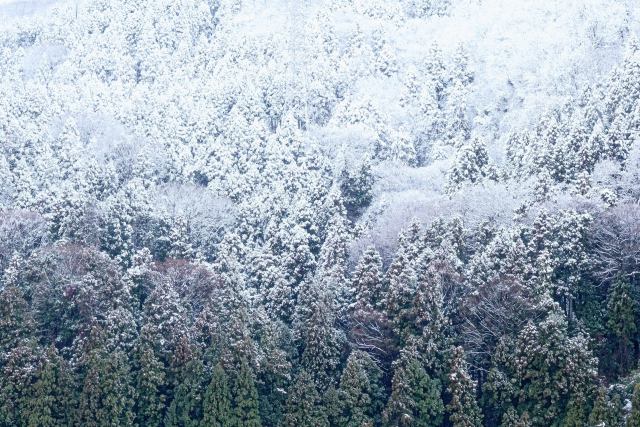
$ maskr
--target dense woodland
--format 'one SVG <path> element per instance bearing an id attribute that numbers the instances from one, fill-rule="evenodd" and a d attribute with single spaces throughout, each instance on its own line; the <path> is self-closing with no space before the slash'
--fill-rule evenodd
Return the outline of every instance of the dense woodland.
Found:
<path id="1" fill-rule="evenodd" d="M 501 82 L 508 90 L 494 100 L 477 96 L 484 84 L 473 52 L 463 43 L 447 49 L 427 40 L 415 56 L 401 49 L 412 28 L 453 18 L 462 2 L 442 0 L 283 2 L 224 0 L 91 0 L 63 3 L 43 14 L 3 23 L 0 38 L 0 426 L 362 427 L 387 426 L 515 427 L 640 426 L 640 48 L 629 22 L 612 31 L 617 48 L 609 70 L 564 90 L 554 107 L 527 113 L 527 122 L 506 121 L 524 103 L 518 79 Z M 273 18 L 272 26 L 254 25 L 259 16 Z M 598 44 L 601 26 L 586 30 Z"/>

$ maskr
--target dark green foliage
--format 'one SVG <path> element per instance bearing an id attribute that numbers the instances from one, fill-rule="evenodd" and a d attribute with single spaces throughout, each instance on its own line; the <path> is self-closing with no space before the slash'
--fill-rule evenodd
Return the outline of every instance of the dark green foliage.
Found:
<path id="1" fill-rule="evenodd" d="M 164 367 L 160 360 L 157 357 L 152 347 L 147 342 L 139 342 L 137 349 L 136 393 L 137 395 L 135 405 L 137 423 L 149 426 L 160 426 L 164 416 L 166 397 L 163 393 L 166 386 Z"/>
<path id="2" fill-rule="evenodd" d="M 589 416 L 588 421 L 589 425 L 595 426 L 600 425 L 604 423 L 608 420 L 609 412 L 609 401 L 605 387 L 599 387 L 592 409 Z"/>
<path id="3" fill-rule="evenodd" d="M 314 281 L 302 289 L 304 295 L 300 297 L 294 323 L 294 333 L 298 339 L 300 348 L 300 366 L 312 376 L 317 387 L 323 392 L 334 382 L 340 360 L 342 337 L 340 332 L 336 327 L 335 310 L 335 302 L 330 299 L 326 289 L 322 287 L 322 283 Z"/>
<path id="4" fill-rule="evenodd" d="M 626 423 L 626 427 L 640 427 L 640 383 L 636 383 L 633 389 L 633 393 L 631 401 L 631 412 L 628 417 Z"/>
<path id="5" fill-rule="evenodd" d="M 377 419 L 382 410 L 383 400 L 383 391 L 379 383 L 381 372 L 376 363 L 368 354 L 360 351 L 353 351 L 350 355 L 341 377 L 340 384 L 337 394 L 337 401 L 340 408 L 337 420 L 339 425 L 347 427 L 360 427 L 364 425 L 372 425 Z"/>
<path id="6" fill-rule="evenodd" d="M 441 397 L 442 389 L 441 382 L 437 379 L 430 377 L 418 359 L 413 355 L 405 354 L 396 365 L 393 377 L 391 394 L 384 416 L 386 424 L 393 426 L 412 426 L 423 427 L 438 426 L 442 423 L 445 408 Z"/>
<path id="7" fill-rule="evenodd" d="M 79 403 L 76 422 L 83 426 L 96 427 L 107 425 L 131 425 L 134 420 L 133 405 L 135 397 L 130 370 L 126 356 L 121 352 L 108 352 L 103 348 L 97 348 L 90 351 L 86 363 Z"/>
<path id="8" fill-rule="evenodd" d="M 449 421 L 453 427 L 481 427 L 483 417 L 476 400 L 476 384 L 469 375 L 464 357 L 464 350 L 460 347 L 453 347 L 451 357 L 451 366 L 448 378 L 448 392 L 450 396 L 450 400 L 447 406 L 447 410 Z"/>
<path id="9" fill-rule="evenodd" d="M 374 247 L 369 247 L 363 254 L 352 276 L 352 285 L 355 292 L 355 309 L 362 310 L 371 310 L 383 308 L 384 284 L 383 280 L 382 261 L 380 255 Z"/>
<path id="10" fill-rule="evenodd" d="M 606 425 L 615 426 L 624 426 L 624 417 L 625 415 L 623 399 L 622 395 L 617 391 L 615 391 L 611 399 L 611 404 L 609 409 L 609 413 L 608 420 Z"/>
<path id="11" fill-rule="evenodd" d="M 203 419 L 203 425 L 213 427 L 233 427 L 233 414 L 231 404 L 231 397 L 226 373 L 222 365 L 219 362 L 213 369 L 211 380 L 206 390 L 204 398 L 203 409 L 204 414 Z"/>
<path id="12" fill-rule="evenodd" d="M 637 312 L 637 304 L 632 295 L 630 286 L 628 281 L 619 279 L 611 286 L 607 300 L 607 326 L 611 343 L 611 352 L 614 372 L 620 375 L 626 375 L 636 364 L 635 346 L 637 342 L 636 334 L 637 330 L 636 322 Z"/>
<path id="13" fill-rule="evenodd" d="M 51 426 L 68 425 L 72 420 L 74 386 L 71 369 L 66 362 L 57 352 L 55 348 L 49 348 L 46 353 L 36 375 L 36 381 L 31 386 L 31 390 L 26 409 L 28 416 L 27 425 L 47 427 Z"/>
<path id="14" fill-rule="evenodd" d="M 493 401 L 494 409 L 506 411 L 505 405 L 511 404 L 518 416 L 527 413 L 531 424 L 542 426 L 561 421 L 571 397 L 588 395 L 595 376 L 595 360 L 588 349 L 588 342 L 583 335 L 569 336 L 566 318 L 553 303 L 545 319 L 536 326 L 531 322 L 524 327 L 515 341 L 503 340 L 494 353 L 494 366 L 490 371 L 485 386 L 485 390 Z"/>
<path id="15" fill-rule="evenodd" d="M 9 351 L 17 346 L 24 338 L 28 337 L 29 332 L 29 328 L 33 326 L 33 323 L 27 302 L 25 299 L 23 290 L 16 286 L 12 285 L 4 286 L 0 290 L 0 350 L 4 353 Z"/>
<path id="16" fill-rule="evenodd" d="M 246 359 L 242 358 L 239 362 L 231 381 L 231 393 L 233 406 L 232 413 L 234 427 L 257 427 L 261 426 L 261 422 L 259 412 L 259 406 L 258 395 L 253 374 L 251 367 Z"/>
<path id="17" fill-rule="evenodd" d="M 180 376 L 180 382 L 174 392 L 174 396 L 168 409 L 165 419 L 165 426 L 195 427 L 199 426 L 203 418 L 203 406 L 204 388 L 206 385 L 206 380 L 203 363 L 200 358 L 196 358 L 187 362 L 183 367 Z"/>
<path id="18" fill-rule="evenodd" d="M 327 411 L 323 408 L 319 394 L 311 376 L 305 371 L 301 371 L 298 375 L 295 381 L 289 389 L 285 412 L 283 422 L 283 427 L 293 427 L 304 426 L 325 427 L 329 426 Z"/>
<path id="19" fill-rule="evenodd" d="M 371 164 L 366 160 L 357 170 L 353 171 L 346 168 L 342 170 L 341 177 L 340 188 L 342 196 L 344 200 L 344 205 L 350 218 L 357 218 L 371 202 L 373 197 L 372 189 L 374 182 L 374 177 L 371 170 Z"/>
<path id="20" fill-rule="evenodd" d="M 562 427 L 580 427 L 584 426 L 587 422 L 588 416 L 588 408 L 586 400 L 583 396 L 579 396 L 575 397 L 572 397 L 567 406 L 567 411 L 564 419 L 562 423 Z"/>
<path id="21" fill-rule="evenodd" d="M 67 363 L 63 360 L 54 348 L 45 349 L 37 347 L 31 342 L 25 345 L 16 347 L 11 352 L 4 354 L 3 367 L 3 373 L 0 377 L 0 425 L 13 426 L 54 426 L 71 424 L 73 412 L 75 407 L 73 399 L 75 390 L 71 370 Z"/>

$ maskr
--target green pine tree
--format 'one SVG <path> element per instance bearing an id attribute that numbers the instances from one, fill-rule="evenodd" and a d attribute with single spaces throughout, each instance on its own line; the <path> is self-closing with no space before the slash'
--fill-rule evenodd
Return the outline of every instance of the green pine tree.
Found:
<path id="1" fill-rule="evenodd" d="M 452 353 L 452 360 L 448 380 L 449 380 L 448 391 L 452 398 L 447 406 L 450 424 L 454 427 L 482 427 L 482 414 L 476 400 L 476 383 L 472 380 L 467 371 L 467 368 L 462 347 L 454 347 Z"/>
<path id="2" fill-rule="evenodd" d="M 136 390 L 137 394 L 136 405 L 136 415 L 138 424 L 148 426 L 157 426 L 161 425 L 164 414 L 166 397 L 162 392 L 163 388 L 166 387 L 165 380 L 164 366 L 155 354 L 152 346 L 146 343 L 141 343 L 137 349 L 137 373 Z"/>
<path id="3" fill-rule="evenodd" d="M 233 427 L 257 427 L 261 426 L 261 421 L 259 413 L 259 404 L 258 395 L 252 370 L 248 362 L 245 358 L 241 358 L 232 382 L 231 392 L 233 404 Z"/>
<path id="4" fill-rule="evenodd" d="M 602 425 L 604 426 L 608 418 L 609 406 L 609 400 L 607 394 L 606 387 L 601 386 L 598 391 L 594 405 L 589 416 L 588 423 L 589 426 L 597 426 Z"/>
<path id="5" fill-rule="evenodd" d="M 203 406 L 202 402 L 203 398 L 205 381 L 204 368 L 202 361 L 199 357 L 195 357 L 184 365 L 180 377 L 181 380 L 174 393 L 173 399 L 168 409 L 165 419 L 165 426 L 198 427 L 203 419 Z"/>
<path id="6" fill-rule="evenodd" d="M 232 427 L 233 415 L 232 417 L 231 399 L 227 376 L 222 366 L 219 362 L 214 368 L 212 374 L 212 378 L 207 388 L 204 399 L 204 410 L 203 425 L 209 427 Z"/>
<path id="7" fill-rule="evenodd" d="M 442 389 L 440 381 L 429 376 L 416 356 L 411 354 L 404 354 L 396 365 L 392 383 L 392 393 L 385 412 L 385 419 L 389 426 L 410 426 L 423 427 L 440 426 L 443 420 L 444 406 L 441 396 Z"/>
<path id="8" fill-rule="evenodd" d="M 605 425 L 610 426 L 620 427 L 624 425 L 624 418 L 625 412 L 623 408 L 623 404 L 622 397 L 618 392 L 614 392 L 610 400 L 610 404 Z"/>
<path id="9" fill-rule="evenodd" d="M 286 410 L 283 421 L 283 427 L 296 427 L 303 426 L 328 427 L 329 423 L 326 412 L 320 402 L 320 397 L 311 377 L 306 371 L 301 371 L 296 380 L 289 390 L 288 397 L 286 404 Z"/>
<path id="10" fill-rule="evenodd" d="M 25 412 L 27 419 L 23 420 L 30 427 L 41 427 L 65 425 L 70 423 L 70 419 L 73 391 L 73 382 L 70 370 L 55 348 L 51 347 L 47 352 L 45 357 L 37 372 L 35 382 L 31 385 Z"/>
<path id="11" fill-rule="evenodd" d="M 631 404 L 632 404 L 631 411 L 627 419 L 626 424 L 627 427 L 640 427 L 640 382 L 635 384 Z"/>
<path id="12" fill-rule="evenodd" d="M 134 390 L 131 384 L 130 371 L 125 354 L 119 351 L 113 352 L 108 352 L 104 349 L 98 348 L 90 352 L 87 363 L 80 399 L 77 416 L 78 424 L 89 427 L 99 427 L 107 425 L 132 425 L 134 420 L 133 407 Z"/>
<path id="13" fill-rule="evenodd" d="M 586 401 L 582 395 L 578 395 L 571 398 L 567 406 L 567 411 L 564 419 L 562 423 L 562 427 L 582 427 L 586 425 L 587 421 L 587 405 Z"/>
<path id="14" fill-rule="evenodd" d="M 382 271 L 383 265 L 381 256 L 376 249 L 372 246 L 365 251 L 360 259 L 352 276 L 352 286 L 355 292 L 355 309 L 364 310 L 372 310 L 382 308 L 382 300 L 384 293 Z"/>
<path id="15" fill-rule="evenodd" d="M 338 420 L 340 426 L 351 427 L 360 427 L 364 425 L 373 425 L 374 419 L 379 412 L 380 395 L 381 391 L 377 383 L 380 374 L 375 363 L 368 354 L 361 351 L 353 351 L 349 357 L 345 368 L 342 374 L 338 391 L 338 401 L 340 408 Z"/>
<path id="16" fill-rule="evenodd" d="M 635 366 L 634 339 L 637 330 L 636 323 L 636 304 L 631 294 L 631 289 L 627 280 L 617 280 L 610 288 L 607 300 L 607 311 L 608 315 L 607 326 L 610 334 L 612 345 L 611 349 L 615 363 L 615 372 L 620 375 L 625 375 Z"/>

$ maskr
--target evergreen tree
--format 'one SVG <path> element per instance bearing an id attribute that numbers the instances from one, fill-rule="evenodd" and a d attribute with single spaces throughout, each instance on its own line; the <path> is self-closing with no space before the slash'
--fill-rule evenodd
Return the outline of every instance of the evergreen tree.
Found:
<path id="1" fill-rule="evenodd" d="M 205 394 L 203 408 L 204 413 L 203 420 L 203 425 L 213 427 L 233 427 L 233 414 L 231 404 L 231 397 L 226 373 L 222 365 L 219 363 L 213 368 L 212 377 Z"/>
<path id="2" fill-rule="evenodd" d="M 610 405 L 607 420 L 605 425 L 610 426 L 622 426 L 626 423 L 624 422 L 625 416 L 625 411 L 623 403 L 621 394 L 617 391 L 615 391 L 612 396 L 610 400 Z"/>
<path id="3" fill-rule="evenodd" d="M 206 381 L 202 359 L 195 354 L 194 357 L 183 366 L 180 375 L 180 382 L 174 392 L 174 395 L 165 417 L 165 426 L 186 427 L 197 427 L 201 424 L 203 417 L 203 398 Z"/>
<path id="4" fill-rule="evenodd" d="M 163 393 L 163 389 L 167 386 L 165 377 L 164 366 L 161 361 L 157 358 L 152 346 L 141 337 L 138 341 L 136 352 L 137 363 L 136 370 L 136 399 L 135 406 L 136 420 L 140 425 L 159 426 L 162 424 L 165 409 L 166 397 Z"/>
<path id="5" fill-rule="evenodd" d="M 587 338 L 580 334 L 574 337 L 569 336 L 566 318 L 556 303 L 547 300 L 551 307 L 543 320 L 537 324 L 530 322 L 522 329 L 515 341 L 503 338 L 495 351 L 493 364 L 484 389 L 489 392 L 486 396 L 503 408 L 506 402 L 510 402 L 519 416 L 527 412 L 530 422 L 534 425 L 546 425 L 564 417 L 567 405 L 572 397 L 589 394 L 595 379 L 595 360 L 589 351 Z"/>
<path id="6" fill-rule="evenodd" d="M 606 390 L 602 385 L 598 391 L 593 407 L 590 413 L 588 421 L 590 425 L 596 426 L 601 425 L 605 425 L 608 418 L 609 406 L 609 401 Z"/>
<path id="7" fill-rule="evenodd" d="M 417 289 L 412 306 L 412 321 L 413 333 L 419 337 L 420 349 L 423 359 L 427 367 L 439 372 L 442 370 L 443 363 L 442 356 L 446 340 L 445 329 L 449 321 L 444 314 L 443 303 L 443 279 L 438 269 L 439 263 L 427 259 L 427 257 L 423 257 L 418 261 L 417 272 Z"/>
<path id="8" fill-rule="evenodd" d="M 442 422 L 445 408 L 441 396 L 442 388 L 439 380 L 429 376 L 416 355 L 406 351 L 395 364 L 391 395 L 384 416 L 387 424 L 395 426 L 417 426 L 421 427 L 440 426 Z"/>
<path id="9" fill-rule="evenodd" d="M 71 424 L 71 419 L 74 390 L 72 374 L 68 365 L 53 346 L 47 352 L 44 359 L 37 372 L 35 382 L 31 385 L 25 413 L 27 418 L 25 424 L 30 427 L 45 427 Z"/>
<path id="10" fill-rule="evenodd" d="M 301 293 L 294 321 L 294 333 L 300 348 L 300 366 L 312 376 L 317 387 L 322 392 L 334 383 L 342 346 L 342 336 L 336 325 L 334 303 L 320 285 L 314 281 L 304 288 Z"/>
<path id="11" fill-rule="evenodd" d="M 257 343 L 259 350 L 257 357 L 257 384 L 260 401 L 260 412 L 262 423 L 266 425 L 276 425 L 281 421 L 286 399 L 286 391 L 290 382 L 290 377 L 292 369 L 289 352 L 292 348 L 290 332 L 288 325 L 279 322 L 275 322 L 267 317 L 266 313 L 258 310 L 259 328 Z"/>
<path id="12" fill-rule="evenodd" d="M 640 427 L 640 383 L 636 383 L 634 387 L 633 392 L 631 403 L 631 412 L 628 416 L 626 423 L 626 427 Z"/>
<path id="13" fill-rule="evenodd" d="M 337 398 L 340 409 L 338 424 L 347 427 L 360 427 L 364 425 L 373 425 L 381 409 L 381 389 L 378 382 L 381 372 L 369 355 L 361 351 L 355 350 L 350 355 L 341 377 Z"/>
<path id="14" fill-rule="evenodd" d="M 631 289 L 627 280 L 617 280 L 610 288 L 607 300 L 607 311 L 608 315 L 607 326 L 611 337 L 613 357 L 615 361 L 615 369 L 616 373 L 623 375 L 629 372 L 635 365 L 635 337 L 637 329 L 636 324 L 636 303 L 631 294 Z"/>
<path id="15" fill-rule="evenodd" d="M 29 341 L 15 347 L 9 351 L 2 354 L 2 375 L 0 375 L 0 425 L 7 426 L 20 425 L 28 420 L 30 415 L 29 411 L 30 401 L 29 396 L 32 384 L 37 380 L 35 369 L 39 364 L 42 350 L 33 341 Z"/>
<path id="16" fill-rule="evenodd" d="M 397 333 L 406 341 L 415 330 L 414 315 L 415 313 L 413 305 L 417 288 L 417 279 L 415 271 L 410 264 L 408 256 L 401 250 L 397 255 L 387 272 L 388 281 L 389 283 L 387 295 L 385 296 L 386 308 L 385 306 L 387 316 L 393 323 Z"/>
<path id="17" fill-rule="evenodd" d="M 565 417 L 562 423 L 562 427 L 579 427 L 587 425 L 587 417 L 588 413 L 587 408 L 587 403 L 585 397 L 581 395 L 571 397 L 567 407 L 567 409 Z"/>
<path id="18" fill-rule="evenodd" d="M 329 292 L 332 299 L 340 311 L 344 310 L 348 297 L 348 290 L 346 277 L 348 256 L 348 245 L 350 238 L 348 221 L 340 197 L 335 195 L 335 201 L 331 203 L 328 209 L 330 215 L 326 228 L 326 236 L 319 253 L 318 260 L 318 264 L 314 279 L 321 282 L 325 292 Z"/>
<path id="19" fill-rule="evenodd" d="M 372 189 L 374 182 L 374 178 L 371 169 L 370 161 L 367 158 L 356 171 L 351 171 L 345 167 L 341 174 L 340 190 L 348 217 L 353 220 L 359 216 L 370 204 L 373 198 Z"/>
<path id="20" fill-rule="evenodd" d="M 326 413 L 320 402 L 320 397 L 311 377 L 306 371 L 302 371 L 298 374 L 297 378 L 289 390 L 283 422 L 283 427 L 313 426 L 318 427 L 328 427 L 329 425 Z"/>
<path id="21" fill-rule="evenodd" d="M 448 392 L 451 397 L 450 401 L 447 406 L 450 421 L 453 427 L 482 427 L 482 414 L 476 400 L 476 384 L 469 375 L 464 357 L 464 350 L 460 347 L 454 347 L 451 356 L 451 366 L 448 378 Z"/>
<path id="22" fill-rule="evenodd" d="M 232 378 L 231 389 L 230 387 L 233 405 L 232 413 L 233 417 L 233 427 L 257 427 L 261 426 L 261 422 L 259 412 L 259 406 L 258 395 L 252 370 L 247 360 L 243 357 L 238 363 L 235 374 Z"/>
<path id="23" fill-rule="evenodd" d="M 133 410 L 134 390 L 131 384 L 130 372 L 126 356 L 121 352 L 109 352 L 99 347 L 89 351 L 77 414 L 77 423 L 84 426 L 125 425 L 133 425 L 134 417 Z"/>
<path id="24" fill-rule="evenodd" d="M 355 292 L 355 309 L 365 310 L 369 311 L 375 309 L 382 308 L 382 300 L 384 293 L 382 271 L 382 260 L 377 250 L 373 247 L 369 247 L 363 254 L 352 276 L 352 286 Z"/>
<path id="25" fill-rule="evenodd" d="M 488 178 L 491 179 L 495 178 L 495 172 L 494 168 L 490 162 L 485 144 L 478 139 L 474 139 L 461 147 L 456 158 L 454 165 L 449 172 L 448 181 L 448 187 L 449 191 L 454 191 L 460 188 L 465 182 L 472 183 L 476 183 Z"/>
<path id="26" fill-rule="evenodd" d="M 20 288 L 12 284 L 8 284 L 0 289 L 0 357 L 15 348 L 28 337 L 33 326 L 33 321 L 28 304 L 24 296 L 24 291 Z"/>
<path id="27" fill-rule="evenodd" d="M 182 217 L 180 216 L 175 219 L 169 234 L 169 238 L 171 243 L 171 249 L 168 254 L 168 257 L 189 259 L 193 257 L 194 251 L 192 246 L 189 241 L 189 233 L 187 221 Z"/>

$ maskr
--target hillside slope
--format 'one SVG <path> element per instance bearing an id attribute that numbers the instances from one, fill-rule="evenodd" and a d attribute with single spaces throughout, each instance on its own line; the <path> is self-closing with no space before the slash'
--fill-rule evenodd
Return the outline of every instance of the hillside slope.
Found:
<path id="1" fill-rule="evenodd" d="M 636 425 L 640 407 L 640 226 L 640 4 L 633 0 L 351 0 L 63 0 L 0 4 L 0 58 L 0 425 L 301 426 L 529 426 Z"/>

